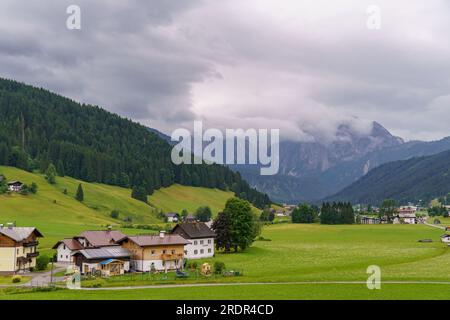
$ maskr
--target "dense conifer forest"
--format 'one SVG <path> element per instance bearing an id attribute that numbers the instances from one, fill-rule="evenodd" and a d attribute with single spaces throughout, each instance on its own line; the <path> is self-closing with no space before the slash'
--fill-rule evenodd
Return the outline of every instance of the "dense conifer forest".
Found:
<path id="1" fill-rule="evenodd" d="M 174 165 L 170 158 L 171 146 L 157 135 L 144 126 L 104 110 L 97 106 L 81 104 L 46 90 L 33 87 L 5 79 L 0 79 L 0 164 L 12 166 L 30 171 L 39 170 L 44 173 L 52 163 L 56 168 L 58 175 L 65 175 L 90 182 L 96 182 L 143 190 L 148 194 L 162 187 L 166 187 L 176 183 L 191 186 L 199 186 L 234 191 L 238 197 L 248 200 L 260 209 L 271 202 L 268 196 L 257 191 L 241 178 L 240 174 L 220 165 Z"/>

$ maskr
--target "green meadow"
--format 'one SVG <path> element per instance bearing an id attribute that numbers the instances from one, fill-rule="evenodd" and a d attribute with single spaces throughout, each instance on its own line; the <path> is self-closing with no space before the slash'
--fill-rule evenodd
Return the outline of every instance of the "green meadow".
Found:
<path id="1" fill-rule="evenodd" d="M 232 193 L 214 189 L 199 188 L 176 185 L 156 191 L 149 199 L 149 205 L 131 198 L 131 190 L 124 188 L 95 183 L 89 183 L 68 177 L 57 177 L 55 185 L 50 185 L 41 174 L 28 172 L 12 167 L 0 166 L 0 173 L 4 174 L 8 180 L 19 180 L 29 185 L 33 182 L 38 183 L 38 190 L 37 194 L 21 195 L 16 193 L 0 195 L 0 223 L 15 222 L 17 226 L 35 226 L 46 236 L 40 240 L 40 252 L 49 252 L 50 248 L 59 240 L 65 237 L 71 237 L 85 230 L 94 230 L 104 228 L 109 224 L 118 227 L 125 224 L 124 219 L 131 218 L 132 224 L 163 225 L 163 221 L 157 218 L 157 214 L 161 209 L 165 212 L 174 211 L 179 212 L 184 208 L 192 212 L 200 205 L 209 205 L 215 213 L 223 208 L 227 199 L 231 197 Z M 75 199 L 76 189 L 81 182 L 84 192 L 84 201 L 80 202 Z M 146 232 L 138 229 L 122 229 L 125 233 L 132 234 Z M 119 219 L 113 219 L 109 216 L 112 210 L 119 210 Z M 67 189 L 67 194 L 63 192 Z"/>
<path id="2" fill-rule="evenodd" d="M 61 290 L 54 292 L 45 292 L 12 294 L 0 293 L 0 299 L 194 299 L 450 299 L 450 286 L 446 284 L 431 284 L 426 282 L 450 282 L 450 250 L 438 240 L 443 231 L 422 225 L 370 225 L 336 226 L 279 224 L 265 227 L 263 231 L 263 237 L 272 241 L 256 241 L 252 247 L 243 252 L 228 254 L 218 253 L 215 258 L 204 260 L 199 262 L 223 261 L 228 269 L 238 269 L 243 271 L 244 275 L 240 277 L 202 279 L 200 282 L 224 282 L 222 286 L 206 287 L 176 287 L 102 291 L 77 291 Z M 381 269 L 382 290 L 368 290 L 365 283 L 368 277 L 366 270 L 369 265 L 378 265 Z M 137 276 L 135 281 L 101 281 L 102 287 L 117 286 L 152 285 L 152 281 L 140 281 Z M 189 280 L 178 281 L 168 280 L 167 285 L 189 283 Z M 434 239 L 432 243 L 421 243 L 417 241 L 424 238 Z M 327 283 L 337 281 L 362 282 L 345 284 Z M 384 282 L 413 282 L 415 283 L 382 283 Z"/>

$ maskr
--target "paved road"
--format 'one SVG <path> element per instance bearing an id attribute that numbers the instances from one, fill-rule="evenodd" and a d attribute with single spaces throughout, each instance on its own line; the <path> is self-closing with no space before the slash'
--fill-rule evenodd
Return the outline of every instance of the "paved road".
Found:
<path id="1" fill-rule="evenodd" d="M 425 225 L 436 228 L 441 229 L 445 231 L 446 229 L 446 227 L 439 225 L 432 224 L 425 222 L 424 223 Z"/>
<path id="2" fill-rule="evenodd" d="M 27 287 L 40 286 L 44 286 L 49 284 L 51 279 L 51 271 L 46 271 L 48 272 L 34 272 L 22 274 L 19 274 L 24 276 L 31 277 L 31 280 L 28 281 L 23 283 L 17 284 L 8 284 L 0 285 L 0 287 Z M 53 270 L 53 274 L 55 274 L 64 270 L 66 270 L 66 266 L 56 266 Z M 53 282 L 63 281 L 65 277 L 53 277 Z"/>

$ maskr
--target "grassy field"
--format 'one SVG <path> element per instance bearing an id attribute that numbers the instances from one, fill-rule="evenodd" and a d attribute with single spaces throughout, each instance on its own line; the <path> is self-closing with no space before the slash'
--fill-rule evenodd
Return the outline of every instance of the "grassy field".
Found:
<path id="1" fill-rule="evenodd" d="M 408 284 L 383 284 L 380 290 L 368 290 L 366 286 L 362 284 L 274 284 L 272 285 L 252 285 L 205 287 L 165 288 L 103 291 L 60 290 L 51 292 L 40 292 L 13 294 L 6 294 L 0 290 L 0 300 L 110 300 L 226 300 L 262 300 L 266 299 L 283 300 L 341 300 L 345 299 L 358 300 L 396 300 L 400 299 L 413 300 L 423 299 L 428 300 L 449 300 L 448 285 Z"/>
<path id="2" fill-rule="evenodd" d="M 6 276 L 0 276 L 0 285 L 8 285 L 12 284 L 12 276 L 8 276 L 10 275 Z M 22 281 L 20 282 L 26 282 L 31 279 L 29 278 L 31 277 L 23 276 L 22 276 Z"/>
<path id="3" fill-rule="evenodd" d="M 365 283 L 368 277 L 366 270 L 369 265 L 378 265 L 381 269 L 382 281 L 450 282 L 450 250 L 438 240 L 443 231 L 422 225 L 370 225 L 336 226 L 279 224 L 263 228 L 263 237 L 272 241 L 256 241 L 252 247 L 244 252 L 236 254 L 217 254 L 215 258 L 204 260 L 209 262 L 220 261 L 225 262 L 227 269 L 241 269 L 245 276 L 232 278 L 203 279 L 199 282 L 237 282 L 242 283 L 271 282 L 277 284 L 243 285 L 233 285 L 209 287 L 190 287 L 82 292 L 64 291 L 41 293 L 28 293 L 0 296 L 0 299 L 45 299 L 228 299 L 448 299 L 449 285 L 420 283 L 412 284 L 382 284 L 382 290 L 371 291 L 363 284 L 288 284 L 294 282 L 359 281 Z M 135 281 L 101 281 L 103 287 L 129 285 L 150 285 L 153 281 L 140 281 L 137 276 Z M 434 243 L 419 243 L 418 239 L 432 238 Z M 190 282 L 186 281 L 167 281 L 166 284 Z"/>
<path id="4" fill-rule="evenodd" d="M 367 277 L 366 268 L 372 264 L 381 267 L 383 279 L 394 281 L 450 281 L 450 250 L 438 239 L 443 231 L 422 225 L 370 225 L 336 226 L 279 224 L 263 228 L 263 237 L 272 241 L 256 241 L 251 248 L 244 252 L 229 254 L 218 253 L 215 258 L 198 261 L 199 265 L 203 262 L 223 261 L 228 269 L 236 269 L 244 271 L 244 276 L 200 280 L 212 282 L 282 282 L 305 281 L 365 281 Z M 155 283 L 153 281 L 143 281 L 137 276 L 133 281 L 104 281 L 103 286 L 140 285 Z M 419 243 L 418 239 L 432 238 L 434 243 Z M 189 280 L 176 280 L 177 283 L 190 282 Z"/>
<path id="5" fill-rule="evenodd" d="M 209 205 L 216 212 L 222 209 L 227 199 L 232 196 L 232 193 L 213 189 L 186 187 L 177 185 L 158 191 L 149 198 L 153 206 L 131 198 L 131 190 L 123 188 L 94 183 L 88 183 L 68 177 L 57 177 L 55 185 L 50 185 L 41 174 L 27 172 L 16 168 L 0 166 L 0 173 L 4 174 L 9 180 L 19 180 L 29 185 L 33 182 L 38 183 L 38 193 L 25 196 L 14 193 L 10 194 L 0 195 L 0 223 L 15 222 L 17 226 L 35 226 L 46 236 L 40 240 L 40 252 L 49 253 L 52 246 L 59 240 L 65 237 L 71 237 L 85 230 L 95 230 L 110 225 L 119 226 L 124 224 L 124 218 L 130 217 L 133 224 L 164 224 L 157 217 L 158 210 L 171 211 L 181 211 L 181 208 L 186 208 L 192 212 L 200 205 Z M 83 185 L 84 199 L 82 203 L 74 199 L 75 193 L 79 183 Z M 109 214 L 113 209 L 120 212 L 119 219 L 112 219 Z M 123 229 L 124 232 L 131 234 L 144 232 L 137 229 Z M 67 190 L 67 195 L 62 191 Z"/>

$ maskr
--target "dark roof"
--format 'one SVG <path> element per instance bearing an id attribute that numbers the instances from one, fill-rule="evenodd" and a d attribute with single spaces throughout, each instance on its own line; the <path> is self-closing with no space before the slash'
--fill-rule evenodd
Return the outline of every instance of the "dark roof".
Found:
<path id="1" fill-rule="evenodd" d="M 167 213 L 166 216 L 169 217 L 173 217 L 177 216 L 178 218 L 179 214 L 178 213 L 170 212 L 172 213 Z"/>
<path id="2" fill-rule="evenodd" d="M 90 259 L 100 259 L 123 258 L 128 258 L 131 256 L 131 252 L 128 250 L 119 246 L 110 246 L 112 247 L 94 248 L 88 248 L 78 251 L 72 255 L 82 254 L 85 258 Z"/>
<path id="3" fill-rule="evenodd" d="M 26 239 L 33 233 L 35 233 L 36 237 L 43 237 L 43 236 L 36 228 L 32 227 L 11 227 L 13 228 L 6 227 L 2 227 L 0 230 L 0 234 L 2 234 L 12 239 L 17 242 L 18 242 L 22 241 Z"/>
<path id="4" fill-rule="evenodd" d="M 70 250 L 79 250 L 83 249 L 83 247 L 78 240 L 72 238 L 70 239 L 64 239 L 60 241 L 57 242 L 53 247 L 53 249 L 57 249 L 60 244 L 62 243 L 66 245 Z"/>
<path id="5" fill-rule="evenodd" d="M 177 224 L 172 231 L 172 233 L 176 233 L 181 235 L 182 236 L 187 239 L 210 238 L 216 236 L 213 230 L 210 229 L 205 223 L 201 222 L 191 222 L 187 223 Z"/>
<path id="6" fill-rule="evenodd" d="M 9 180 L 8 185 L 23 185 L 23 183 L 19 181 L 10 181 Z"/>
<path id="7" fill-rule="evenodd" d="M 173 245 L 182 245 L 189 244 L 189 241 L 188 241 L 179 235 L 173 234 L 169 235 L 164 235 L 164 237 L 157 235 L 145 235 L 131 236 L 124 239 L 120 242 L 127 240 L 127 239 L 135 243 L 139 246 L 143 247 L 148 246 Z"/>
<path id="8" fill-rule="evenodd" d="M 105 230 L 101 231 L 85 231 L 76 237 L 74 238 L 85 238 L 92 246 L 96 247 L 107 246 L 113 244 L 122 239 L 126 237 L 126 235 L 119 231 L 115 230 Z"/>

